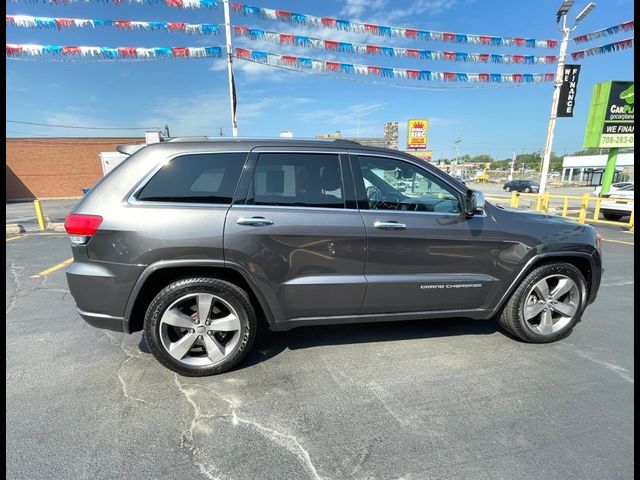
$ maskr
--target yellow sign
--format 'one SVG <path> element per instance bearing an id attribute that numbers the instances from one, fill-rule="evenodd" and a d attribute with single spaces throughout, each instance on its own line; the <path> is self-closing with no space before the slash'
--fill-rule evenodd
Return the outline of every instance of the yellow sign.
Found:
<path id="1" fill-rule="evenodd" d="M 428 120 L 424 119 L 413 119 L 408 121 L 408 130 L 407 149 L 425 149 L 427 145 L 427 140 Z"/>
<path id="2" fill-rule="evenodd" d="M 426 161 L 432 161 L 432 150 L 415 151 L 411 151 L 409 150 L 406 152 L 416 157 Z"/>

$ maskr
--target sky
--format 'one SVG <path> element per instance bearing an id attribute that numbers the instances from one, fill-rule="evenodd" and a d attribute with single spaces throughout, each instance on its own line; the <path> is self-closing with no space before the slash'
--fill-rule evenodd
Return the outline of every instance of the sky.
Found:
<path id="1" fill-rule="evenodd" d="M 455 157 L 454 141 L 459 140 L 459 155 L 489 154 L 498 159 L 508 158 L 514 150 L 518 153 L 538 151 L 544 148 L 553 90 L 552 84 L 492 85 L 404 81 L 372 77 L 293 72 L 240 60 L 235 60 L 239 136 L 278 136 L 282 130 L 292 130 L 295 137 L 312 137 L 320 133 L 341 132 L 343 136 L 381 136 L 385 121 L 399 121 L 401 149 L 405 147 L 407 119 L 424 118 L 429 120 L 428 142 L 434 159 Z M 186 59 L 126 61 L 56 61 L 40 59 L 6 60 L 6 112 L 8 120 L 59 125 L 142 129 L 169 125 L 171 135 L 231 135 L 226 62 L 220 59 Z M 435 0 L 370 0 L 322 1 L 254 0 L 246 4 L 307 14 L 418 29 L 543 39 L 561 39 L 554 17 L 561 1 Z M 213 36 L 197 36 L 159 31 L 127 31 L 115 29 L 66 28 L 61 31 L 6 27 L 7 43 L 20 43 L 119 47 L 224 46 L 224 32 Z M 96 1 L 81 4 L 53 5 L 18 0 L 7 4 L 8 15 L 199 23 L 224 23 L 221 3 L 213 9 L 175 9 L 167 6 Z M 581 149 L 593 84 L 609 80 L 633 80 L 633 49 L 584 58 L 579 81 L 574 118 L 558 118 L 553 151 L 564 155 Z M 439 71 L 491 73 L 554 73 L 556 65 L 505 65 L 435 61 L 331 52 L 235 38 L 232 45 L 263 51 L 360 64 Z M 515 47 L 511 48 L 427 42 L 396 37 L 389 38 L 288 24 L 232 13 L 230 23 L 279 32 L 309 35 L 316 38 L 420 49 L 530 55 L 557 55 L 557 49 Z M 572 37 L 634 19 L 633 0 L 600 0 L 595 10 L 579 24 Z M 85 130 L 6 123 L 7 137 L 94 136 L 143 136 L 143 130 Z M 570 43 L 568 52 L 599 46 L 633 36 L 631 31 L 581 44 Z M 569 18 L 573 18 L 588 2 L 577 0 Z"/>

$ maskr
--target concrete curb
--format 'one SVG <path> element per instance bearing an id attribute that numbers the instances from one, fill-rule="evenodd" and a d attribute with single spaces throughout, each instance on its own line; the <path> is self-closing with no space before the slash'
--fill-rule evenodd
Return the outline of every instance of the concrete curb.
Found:
<path id="1" fill-rule="evenodd" d="M 56 232 L 65 232 L 64 223 L 48 223 L 47 226 L 47 230 L 52 230 Z"/>
<path id="2" fill-rule="evenodd" d="M 6 224 L 6 234 L 13 234 L 24 233 L 25 231 L 24 227 L 22 225 L 18 224 Z"/>

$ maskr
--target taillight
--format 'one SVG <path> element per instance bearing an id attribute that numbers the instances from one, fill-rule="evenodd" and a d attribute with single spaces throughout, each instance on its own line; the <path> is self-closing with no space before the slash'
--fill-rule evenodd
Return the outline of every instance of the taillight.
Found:
<path id="1" fill-rule="evenodd" d="M 64 224 L 66 232 L 70 235 L 72 244 L 82 245 L 87 243 L 91 236 L 95 234 L 102 222 L 103 218 L 98 215 L 76 214 L 71 213 L 67 217 Z"/>

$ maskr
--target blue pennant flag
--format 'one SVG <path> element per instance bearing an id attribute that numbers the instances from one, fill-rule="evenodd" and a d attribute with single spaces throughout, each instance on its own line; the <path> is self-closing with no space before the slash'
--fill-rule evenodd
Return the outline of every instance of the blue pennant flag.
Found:
<path id="1" fill-rule="evenodd" d="M 490 78 L 491 82 L 497 83 L 501 83 L 502 82 L 502 78 L 501 74 L 497 74 L 494 73 L 490 74 Z"/>
<path id="2" fill-rule="evenodd" d="M 118 58 L 118 50 L 115 48 L 102 47 L 101 49 L 101 53 L 105 58 L 112 59 Z"/>
<path id="3" fill-rule="evenodd" d="M 419 80 L 425 80 L 430 81 L 431 79 L 431 71 L 425 71 L 421 70 L 419 73 Z"/>

